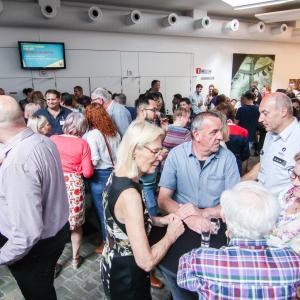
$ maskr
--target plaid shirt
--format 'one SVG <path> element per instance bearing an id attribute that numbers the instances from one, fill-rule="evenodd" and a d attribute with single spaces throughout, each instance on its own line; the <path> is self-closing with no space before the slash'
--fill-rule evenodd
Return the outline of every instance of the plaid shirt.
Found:
<path id="1" fill-rule="evenodd" d="M 220 249 L 206 248 L 199 248 L 185 254 L 180 258 L 177 278 L 177 282 L 179 286 L 188 290 L 198 292 L 200 299 L 269 299 L 283 300 L 290 299 L 296 296 L 296 290 L 300 285 L 300 256 L 290 248 L 276 248 L 268 247 L 265 240 L 252 240 L 232 239 L 228 246 Z"/>

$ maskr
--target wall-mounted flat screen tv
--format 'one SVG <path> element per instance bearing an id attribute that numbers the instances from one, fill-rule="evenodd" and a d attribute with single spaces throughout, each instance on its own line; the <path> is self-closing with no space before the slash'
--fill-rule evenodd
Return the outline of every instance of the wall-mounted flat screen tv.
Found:
<path id="1" fill-rule="evenodd" d="M 19 41 L 18 43 L 21 62 L 21 66 L 23 69 L 36 70 L 44 70 L 65 69 L 66 67 L 65 52 L 64 43 L 42 42 L 29 42 Z"/>

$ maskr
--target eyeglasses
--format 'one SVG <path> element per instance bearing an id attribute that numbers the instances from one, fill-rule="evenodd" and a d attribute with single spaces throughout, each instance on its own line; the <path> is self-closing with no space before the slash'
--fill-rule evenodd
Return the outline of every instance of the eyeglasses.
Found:
<path id="1" fill-rule="evenodd" d="M 154 150 L 144 145 L 143 147 L 149 151 L 157 157 L 165 152 L 166 152 L 168 151 L 164 148 L 163 147 L 157 150 Z"/>
<path id="2" fill-rule="evenodd" d="M 143 110 L 148 110 L 153 112 L 156 113 L 154 112 L 159 111 L 155 108 L 150 109 L 152 108 L 146 108 Z"/>
<path id="3" fill-rule="evenodd" d="M 300 175 L 298 175 L 294 172 L 294 168 L 290 168 L 289 170 L 288 168 L 288 172 L 291 179 L 294 180 L 295 180 L 297 177 L 300 182 Z"/>

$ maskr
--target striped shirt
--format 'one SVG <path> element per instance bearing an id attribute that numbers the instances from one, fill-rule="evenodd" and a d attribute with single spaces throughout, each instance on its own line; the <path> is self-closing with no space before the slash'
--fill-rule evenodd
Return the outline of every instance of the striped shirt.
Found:
<path id="1" fill-rule="evenodd" d="M 178 145 L 183 143 L 186 142 L 191 141 L 191 134 L 189 129 L 178 126 L 170 125 L 167 130 L 166 136 L 163 142 L 163 147 L 168 148 L 166 149 L 170 150 Z"/>
<path id="2" fill-rule="evenodd" d="M 272 299 L 276 300 L 291 299 L 296 296 L 296 290 L 300 285 L 300 256 L 290 248 L 278 248 L 268 247 L 265 240 L 251 240 L 233 239 L 228 246 L 221 249 L 207 248 L 199 248 L 185 254 L 180 258 L 177 276 L 177 282 L 179 286 L 188 290 L 197 292 L 200 299 L 220 299 L 224 300 L 231 299 Z"/>

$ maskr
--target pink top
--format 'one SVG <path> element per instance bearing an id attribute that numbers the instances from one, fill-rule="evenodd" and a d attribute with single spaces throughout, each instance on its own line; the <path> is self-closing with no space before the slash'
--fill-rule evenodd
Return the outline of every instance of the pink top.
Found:
<path id="1" fill-rule="evenodd" d="M 75 173 L 83 176 L 87 178 L 91 177 L 93 174 L 93 169 L 91 157 L 91 151 L 89 146 L 87 142 L 81 138 L 71 136 L 57 135 L 53 135 L 50 139 L 55 143 L 58 149 L 60 156 L 62 164 L 63 171 L 66 173 Z"/>

